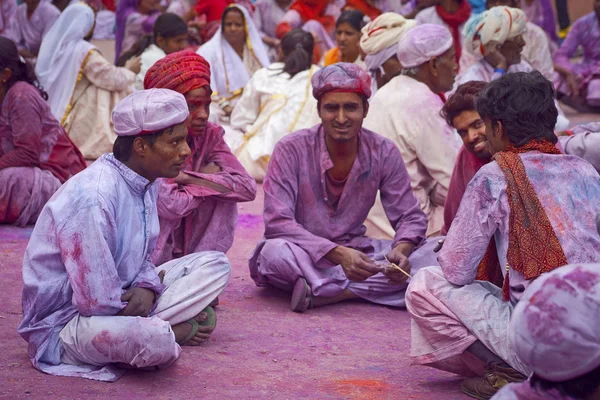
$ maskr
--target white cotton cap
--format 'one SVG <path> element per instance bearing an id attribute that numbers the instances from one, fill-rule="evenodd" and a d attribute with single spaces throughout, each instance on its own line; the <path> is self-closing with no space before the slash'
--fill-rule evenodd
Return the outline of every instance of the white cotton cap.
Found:
<path id="1" fill-rule="evenodd" d="M 422 65 L 433 58 L 441 55 L 450 49 L 453 44 L 453 39 L 449 30 L 442 25 L 434 24 L 421 24 L 411 29 L 399 40 L 397 48 L 397 55 L 398 59 L 404 68 L 411 68 Z"/>

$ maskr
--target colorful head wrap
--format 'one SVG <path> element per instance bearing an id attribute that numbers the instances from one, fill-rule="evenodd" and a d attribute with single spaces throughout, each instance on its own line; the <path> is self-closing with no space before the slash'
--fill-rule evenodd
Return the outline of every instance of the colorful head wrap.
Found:
<path id="1" fill-rule="evenodd" d="M 389 12 L 381 15 L 363 28 L 360 43 L 361 48 L 366 54 L 365 62 L 368 70 L 375 70 L 381 67 L 383 63 L 396 54 L 396 46 L 401 37 L 410 29 L 417 25 L 417 21 L 406 19 L 399 14 L 393 12 Z"/>
<path id="2" fill-rule="evenodd" d="M 366 71 L 356 64 L 350 63 L 336 63 L 320 70 L 314 74 L 311 80 L 313 88 L 313 96 L 318 100 L 325 94 L 329 92 L 353 92 L 361 95 L 367 98 L 371 97 L 371 78 Z"/>
<path id="3" fill-rule="evenodd" d="M 183 95 L 177 92 L 166 89 L 152 89 L 148 90 L 137 91 L 128 96 L 118 103 L 112 112 L 112 117 L 115 133 L 119 136 L 129 136 L 149 134 L 183 123 L 189 115 L 187 103 Z"/>
<path id="4" fill-rule="evenodd" d="M 594 370 L 600 366 L 600 294 L 600 264 L 580 264 L 561 267 L 539 277 L 529 286 L 516 306 L 509 325 L 509 342 L 520 360 L 538 376 L 549 381 L 560 382 L 576 378 Z"/>
<path id="5" fill-rule="evenodd" d="M 463 32 L 465 37 L 464 46 L 471 53 L 479 57 L 485 57 L 485 45 L 492 41 L 502 44 L 507 40 L 517 37 L 525 32 L 527 21 L 525 13 L 520 9 L 501 6 L 497 6 L 470 18 L 465 25 Z"/>
<path id="6" fill-rule="evenodd" d="M 442 55 L 453 46 L 453 38 L 449 30 L 442 25 L 434 24 L 422 24 L 411 29 L 399 40 L 397 48 L 397 57 L 404 68 L 411 68 L 419 66 L 427 62 L 433 58 Z"/>
<path id="7" fill-rule="evenodd" d="M 179 52 L 173 53 L 156 62 L 147 72 L 144 79 L 144 89 L 160 88 L 170 89 L 183 94 L 200 87 L 206 86 L 210 86 L 210 66 L 206 60 L 201 56 L 194 52 L 189 50 L 184 50 Z"/>

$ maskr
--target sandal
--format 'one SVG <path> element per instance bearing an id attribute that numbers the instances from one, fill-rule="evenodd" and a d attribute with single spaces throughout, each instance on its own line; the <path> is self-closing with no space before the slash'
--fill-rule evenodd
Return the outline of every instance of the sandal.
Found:
<path id="1" fill-rule="evenodd" d="M 304 278 L 299 277 L 296 282 L 293 289 L 291 303 L 290 307 L 293 312 L 302 313 L 313 306 L 313 297 L 311 289 L 307 282 Z M 308 304 L 306 304 L 306 297 L 310 298 Z"/>
<path id="2" fill-rule="evenodd" d="M 209 306 L 205 308 L 202 312 L 205 312 L 207 315 L 207 319 L 202 322 L 198 322 L 195 318 L 185 321 L 193 326 L 187 336 L 180 342 L 178 344 L 182 345 L 189 341 L 190 339 L 194 337 L 198 330 L 200 326 L 210 326 L 214 332 L 216 325 L 216 313 L 213 308 Z"/>

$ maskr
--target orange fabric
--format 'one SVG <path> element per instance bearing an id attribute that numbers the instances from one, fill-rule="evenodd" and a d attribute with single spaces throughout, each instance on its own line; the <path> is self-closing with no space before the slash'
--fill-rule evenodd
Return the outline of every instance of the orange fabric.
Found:
<path id="1" fill-rule="evenodd" d="M 509 242 L 507 256 L 508 265 L 513 269 L 523 274 L 527 280 L 536 278 L 543 273 L 548 272 L 567 264 L 566 257 L 547 215 L 527 176 L 524 166 L 519 154 L 535 150 L 548 154 L 562 154 L 550 141 L 532 141 L 518 149 L 510 145 L 502 152 L 497 153 L 494 157 L 503 171 L 507 181 L 507 194 L 510 208 L 509 225 Z M 493 238 L 483 260 L 479 265 L 477 279 L 487 280 L 496 283 L 501 272 L 496 251 L 490 252 L 491 245 L 495 245 Z M 507 272 L 504 280 L 503 291 L 505 300 L 509 300 L 509 280 Z"/>
<path id="2" fill-rule="evenodd" d="M 345 8 L 351 9 L 355 9 L 360 11 L 364 14 L 368 16 L 372 21 L 382 14 L 381 10 L 380 10 L 370 3 L 365 0 L 347 0 Z"/>
<path id="3" fill-rule="evenodd" d="M 328 66 L 336 63 L 340 61 L 340 52 L 338 47 L 335 47 L 326 52 L 326 53 L 324 57 L 324 66 Z"/>
<path id="4" fill-rule="evenodd" d="M 329 3 L 329 0 L 295 0 L 289 9 L 291 10 L 295 10 L 299 13 L 301 17 L 303 22 L 311 20 L 318 20 L 321 18 Z"/>

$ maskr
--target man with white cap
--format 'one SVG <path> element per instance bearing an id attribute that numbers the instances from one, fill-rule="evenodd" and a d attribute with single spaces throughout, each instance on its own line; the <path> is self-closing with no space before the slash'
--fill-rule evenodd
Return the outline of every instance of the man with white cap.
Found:
<path id="1" fill-rule="evenodd" d="M 153 89 L 134 93 L 120 102 L 112 113 L 117 138 L 113 153 L 104 155 L 82 173 L 62 186 L 44 208 L 34 229 L 24 257 L 23 272 L 23 318 L 18 331 L 29 344 L 29 355 L 34 367 L 53 375 L 76 376 L 105 381 L 115 381 L 124 373 L 117 365 L 139 368 L 169 366 L 179 357 L 181 345 L 197 345 L 210 336 L 215 324 L 214 311 L 208 306 L 224 289 L 230 277 L 230 265 L 224 254 L 219 252 L 194 253 L 156 267 L 150 259 L 159 232 L 156 178 L 177 176 L 190 152 L 186 139 L 187 131 L 184 122 L 190 113 L 184 96 L 171 90 Z"/>
<path id="2" fill-rule="evenodd" d="M 401 37 L 410 29 L 417 25 L 416 21 L 406 19 L 399 14 L 393 12 L 389 12 L 381 15 L 361 29 L 362 34 L 360 44 L 362 51 L 366 54 L 365 62 L 372 79 L 372 89 L 373 95 L 382 87 L 393 78 L 401 73 L 402 66 L 397 59 L 397 44 Z"/>
<path id="3" fill-rule="evenodd" d="M 389 306 L 404 307 L 407 272 L 425 262 L 419 258 L 421 249 L 413 252 L 423 241 L 426 228 L 426 218 L 410 188 L 408 176 L 398 150 L 392 142 L 362 127 L 362 122 L 369 109 L 370 77 L 359 65 L 347 63 L 337 63 L 319 70 L 312 78 L 313 94 L 318 103 L 318 110 L 322 123 L 312 128 L 295 132 L 282 139 L 274 149 L 264 182 L 265 200 L 264 215 L 266 236 L 257 246 L 249 261 L 251 275 L 258 286 L 272 286 L 291 292 L 291 310 L 303 313 L 306 309 L 353 299 L 360 299 Z M 365 236 L 364 221 L 379 191 L 388 217 L 396 232 L 393 240 L 378 240 Z M 394 262 L 402 271 L 390 266 Z"/>
<path id="4" fill-rule="evenodd" d="M 600 240 L 594 219 L 600 208 L 600 178 L 594 167 L 581 158 L 563 154 L 556 148 L 557 138 L 553 130 L 558 113 L 555 106 L 553 84 L 537 72 L 508 74 L 489 84 L 476 98 L 476 110 L 486 127 L 486 139 L 493 160 L 480 168 L 467 187 L 438 257 L 439 266 L 423 267 L 413 276 L 406 295 L 407 308 L 411 315 L 411 359 L 416 363 L 476 378 L 463 381 L 462 390 L 474 398 L 489 398 L 506 383 L 523 381 L 531 371 L 508 342 L 508 325 L 515 306 L 527 288 L 541 275 L 569 264 L 600 262 Z"/>
<path id="5" fill-rule="evenodd" d="M 563 267 L 543 275 L 530 285 L 515 308 L 509 326 L 508 341 L 521 361 L 531 369 L 532 374 L 528 381 L 507 385 L 494 396 L 493 400 L 571 400 L 575 399 L 596 400 L 600 397 L 600 264 L 576 264 Z"/>
<path id="6" fill-rule="evenodd" d="M 389 83 L 379 90 L 370 103 L 371 111 L 365 121 L 366 127 L 392 140 L 399 149 L 411 179 L 412 189 L 429 219 L 427 235 L 432 236 L 439 233 L 443 225 L 443 209 L 455 161 L 460 145 L 460 139 L 439 114 L 444 102 L 444 93 L 452 89 L 457 69 L 452 36 L 444 26 L 432 24 L 423 24 L 410 29 L 400 40 L 397 47 L 397 57 L 403 67 L 402 74 L 392 79 Z M 388 223 L 382 218 L 384 214 L 380 206 L 376 205 L 370 215 L 369 221 L 389 235 L 392 233 Z"/>

